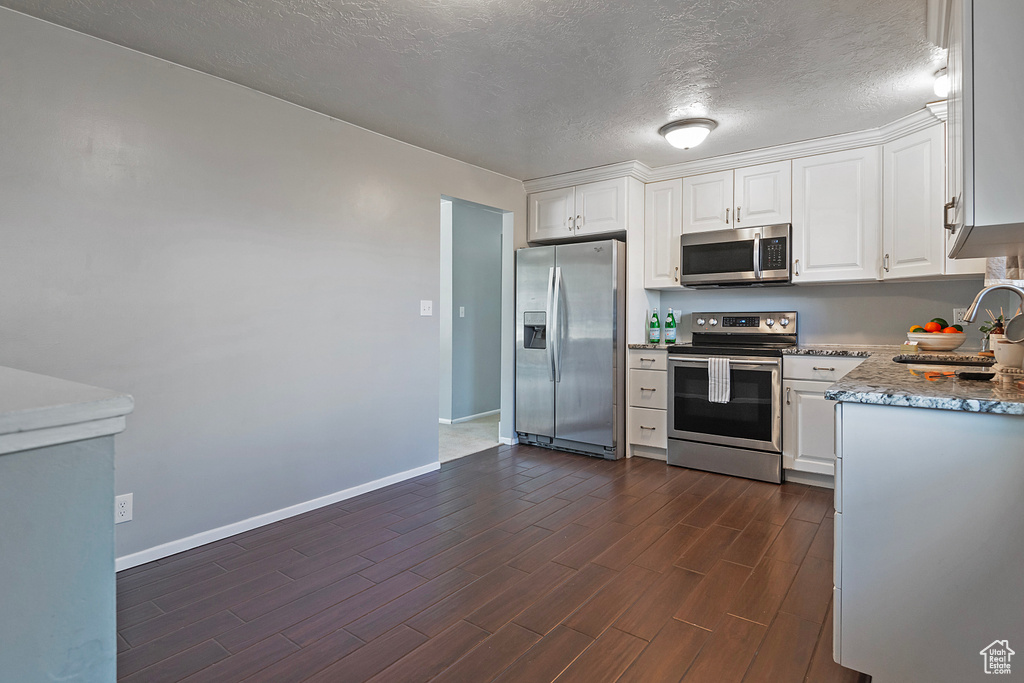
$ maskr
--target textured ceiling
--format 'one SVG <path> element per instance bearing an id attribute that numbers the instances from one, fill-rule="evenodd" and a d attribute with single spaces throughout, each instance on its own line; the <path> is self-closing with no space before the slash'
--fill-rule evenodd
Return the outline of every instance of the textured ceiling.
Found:
<path id="1" fill-rule="evenodd" d="M 421 147 L 523 180 L 636 158 L 651 167 L 882 125 L 921 108 L 932 97 L 931 76 L 945 56 L 925 39 L 925 0 L 12 0 L 0 0 L 2 5 L 241 84 Z M 720 125 L 698 150 L 671 149 L 655 132 L 667 121 L 691 115 L 714 117 Z"/>

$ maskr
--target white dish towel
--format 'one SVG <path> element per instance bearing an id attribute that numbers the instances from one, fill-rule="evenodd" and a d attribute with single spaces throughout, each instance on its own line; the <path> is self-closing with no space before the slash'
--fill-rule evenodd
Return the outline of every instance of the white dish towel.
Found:
<path id="1" fill-rule="evenodd" d="M 720 403 L 728 403 L 730 400 L 730 373 L 729 358 L 723 358 L 713 357 L 708 359 L 708 398 L 709 402 Z"/>

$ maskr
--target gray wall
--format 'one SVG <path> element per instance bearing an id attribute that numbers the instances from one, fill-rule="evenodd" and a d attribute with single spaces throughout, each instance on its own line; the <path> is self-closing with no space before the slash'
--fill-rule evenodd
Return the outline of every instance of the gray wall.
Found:
<path id="1" fill-rule="evenodd" d="M 500 213 L 456 199 L 453 203 L 452 229 L 451 380 L 451 419 L 458 419 L 499 409 L 500 397 L 501 283 L 502 266 L 501 261 L 502 217 Z M 459 315 L 460 306 L 465 308 L 465 318 Z"/>
<path id="2" fill-rule="evenodd" d="M 59 681 L 70 683 L 114 682 L 116 673 L 113 495 L 114 463 L 113 436 L 96 439 L 0 455 L 0 680 L 14 682 Z"/>
<path id="3" fill-rule="evenodd" d="M 453 246 L 452 223 L 453 201 L 445 197 L 441 201 L 440 268 L 440 291 L 438 311 L 440 335 L 439 374 L 439 418 L 448 422 L 452 420 L 452 267 Z"/>
<path id="4" fill-rule="evenodd" d="M 967 307 L 982 287 L 982 278 L 933 282 L 812 285 L 761 288 L 662 292 L 661 315 L 670 307 L 684 312 L 683 325 L 688 325 L 690 311 L 740 311 L 795 310 L 800 314 L 800 342 L 804 344 L 846 344 L 885 345 L 901 343 L 912 324 L 923 324 L 936 316 L 951 321 L 953 307 Z M 979 348 L 981 336 L 976 324 L 965 329 L 969 335 L 964 348 Z M 994 295 L 985 304 L 1008 305 L 1008 300 Z M 680 341 L 689 340 L 688 326 L 684 335 L 680 328 Z"/>
<path id="5" fill-rule="evenodd" d="M 439 318 L 419 316 L 419 299 L 439 300 L 439 197 L 446 194 L 515 212 L 515 241 L 525 243 L 525 195 L 520 182 L 410 146 L 232 84 L 5 10 L 0 10 L 0 93 L 0 364 L 129 392 L 137 401 L 130 425 L 117 441 L 117 493 L 134 492 L 134 520 L 117 528 L 117 554 L 121 556 L 437 462 Z M 512 343 L 503 339 L 509 366 Z"/>

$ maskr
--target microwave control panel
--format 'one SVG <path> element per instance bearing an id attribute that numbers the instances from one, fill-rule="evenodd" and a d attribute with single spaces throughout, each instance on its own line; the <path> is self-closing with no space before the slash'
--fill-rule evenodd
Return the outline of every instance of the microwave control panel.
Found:
<path id="1" fill-rule="evenodd" d="M 788 259 L 787 240 L 784 236 L 774 238 L 763 238 L 761 241 L 761 266 L 762 270 L 784 270 L 788 268 Z"/>

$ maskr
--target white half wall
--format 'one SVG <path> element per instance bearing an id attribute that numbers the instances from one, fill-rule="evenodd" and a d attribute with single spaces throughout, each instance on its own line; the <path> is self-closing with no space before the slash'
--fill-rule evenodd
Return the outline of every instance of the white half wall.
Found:
<path id="1" fill-rule="evenodd" d="M 514 243 L 525 244 L 525 195 L 521 182 L 384 137 L 227 82 L 0 8 L 0 178 L 0 364 L 132 393 L 137 406 L 116 446 L 116 493 L 134 493 L 134 520 L 117 527 L 117 556 L 128 556 L 430 465 L 437 462 L 439 317 L 419 317 L 419 301 L 439 299 L 439 199 L 444 194 L 509 211 L 514 234 L 506 234 L 506 264 Z M 505 334 L 502 340 L 505 371 L 509 372 L 512 344 Z"/>

